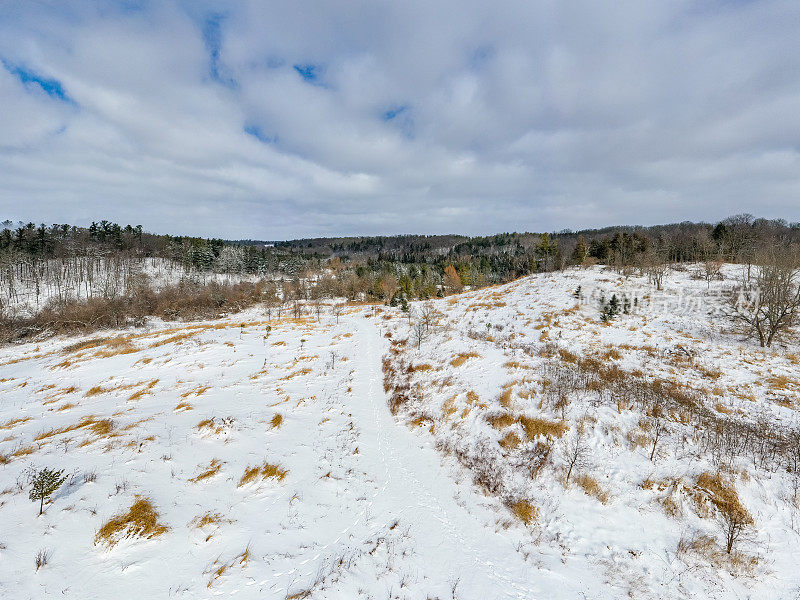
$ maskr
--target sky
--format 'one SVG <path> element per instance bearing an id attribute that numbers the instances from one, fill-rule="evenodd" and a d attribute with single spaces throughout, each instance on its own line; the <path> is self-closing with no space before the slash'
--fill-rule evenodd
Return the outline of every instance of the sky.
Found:
<path id="1" fill-rule="evenodd" d="M 151 232 L 260 239 L 408 233 L 480 235 L 506 231 L 552 231 L 622 224 L 649 224 L 720 219 L 739 212 L 800 222 L 800 1 L 691 0 L 564 0 L 242 1 L 0 1 L 0 219 L 84 225 L 99 219 L 142 225 Z"/>

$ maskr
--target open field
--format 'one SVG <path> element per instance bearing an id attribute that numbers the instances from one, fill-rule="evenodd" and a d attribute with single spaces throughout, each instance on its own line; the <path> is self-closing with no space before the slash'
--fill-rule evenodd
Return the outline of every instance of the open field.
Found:
<path id="1" fill-rule="evenodd" d="M 799 543 L 797 468 L 787 436 L 796 429 L 800 372 L 792 343 L 766 351 L 740 339 L 719 312 L 721 282 L 701 283 L 684 272 L 672 272 L 659 293 L 643 279 L 596 268 L 527 277 L 514 282 L 413 306 L 411 318 L 390 307 L 349 306 L 338 319 L 329 314 L 269 320 L 256 308 L 220 320 L 190 323 L 154 323 L 147 327 L 0 348 L 0 586 L 9 597 L 131 598 L 236 596 L 246 598 L 794 598 L 800 587 L 793 554 Z M 44 515 L 28 498 L 27 477 L 33 467 L 64 469 L 69 478 L 45 505 Z M 630 310 L 602 324 L 596 302 L 601 294 L 631 297 Z M 742 518 L 731 547 L 726 548 L 725 516 L 735 509 Z M 413 324 L 426 321 L 415 341 Z"/>

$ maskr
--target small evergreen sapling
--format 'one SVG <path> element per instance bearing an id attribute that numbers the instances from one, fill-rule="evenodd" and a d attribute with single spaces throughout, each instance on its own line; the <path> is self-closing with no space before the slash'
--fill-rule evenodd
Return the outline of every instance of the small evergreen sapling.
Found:
<path id="1" fill-rule="evenodd" d="M 606 323 L 614 319 L 620 312 L 620 303 L 615 293 L 613 294 L 610 300 L 606 302 L 604 297 L 601 297 L 600 301 L 601 309 L 601 322 Z"/>
<path id="2" fill-rule="evenodd" d="M 29 497 L 31 501 L 40 500 L 40 510 L 39 515 L 43 514 L 43 506 L 44 500 L 54 493 L 64 482 L 68 476 L 63 475 L 64 470 L 55 471 L 46 467 L 33 474 L 31 481 L 31 489 L 29 493 Z"/>

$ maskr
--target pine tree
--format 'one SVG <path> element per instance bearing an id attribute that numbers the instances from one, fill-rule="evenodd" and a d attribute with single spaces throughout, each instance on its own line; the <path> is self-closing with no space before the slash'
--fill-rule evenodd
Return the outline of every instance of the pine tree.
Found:
<path id="1" fill-rule="evenodd" d="M 583 236 L 579 236 L 577 243 L 572 255 L 572 259 L 576 264 L 580 265 L 584 263 L 589 254 L 589 251 L 584 239 Z"/>
<path id="2" fill-rule="evenodd" d="M 55 471 L 45 467 L 34 474 L 31 480 L 31 489 L 29 493 L 29 497 L 31 501 L 40 500 L 40 510 L 39 515 L 43 514 L 43 501 L 56 491 L 64 482 L 68 477 L 64 474 L 64 470 Z"/>

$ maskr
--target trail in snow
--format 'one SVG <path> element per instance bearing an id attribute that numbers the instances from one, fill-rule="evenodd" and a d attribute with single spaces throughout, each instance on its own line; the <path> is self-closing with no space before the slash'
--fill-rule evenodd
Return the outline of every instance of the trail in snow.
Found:
<path id="1" fill-rule="evenodd" d="M 175 333 L 173 326 L 130 338 L 134 352 L 96 358 L 94 349 L 71 354 L 62 348 L 75 340 L 58 340 L 3 353 L 0 360 L 25 358 L 8 366 L 0 422 L 26 417 L 1 444 L 0 453 L 32 444 L 36 452 L 16 458 L 0 471 L 9 486 L 32 464 L 63 468 L 76 476 L 37 519 L 24 489 L 10 487 L 0 497 L 0 521 L 4 523 L 0 551 L 0 588 L 16 598 L 60 597 L 93 600 L 117 597 L 200 597 L 281 598 L 308 591 L 311 598 L 429 598 L 487 599 L 580 598 L 580 590 L 600 588 L 601 582 L 575 560 L 563 566 L 559 549 L 537 550 L 527 556 L 516 547 L 533 536 L 517 524 L 507 531 L 497 524 L 509 516 L 496 500 L 482 495 L 461 470 L 439 454 L 429 433 L 411 429 L 391 415 L 382 383 L 381 358 L 388 348 L 380 326 L 362 310 L 335 323 L 274 323 L 268 342 L 257 314 L 244 328 L 233 318 L 194 332 L 188 341 L 159 343 Z M 169 532 L 151 540 L 130 539 L 109 550 L 94 544 L 94 532 L 113 515 L 126 511 L 140 495 L 151 499 Z M 245 468 L 268 461 L 289 470 L 285 480 L 238 485 Z M 89 414 L 113 420 L 113 436 L 97 438 L 88 430 L 69 428 Z M 34 575 L 32 557 L 42 547 L 52 550 L 51 563 Z M 201 482 L 191 481 L 214 459 L 222 465 L 219 473 Z M 200 429 L 199 422 L 227 423 L 219 434 Z M 201 515 L 217 514 L 217 523 L 200 528 L 194 523 Z M 67 432 L 36 441 L 38 433 L 63 429 Z M 269 425 L 276 412 L 284 416 L 281 428 Z M 130 399 L 131 393 L 148 385 L 146 394 Z M 333 350 L 340 356 L 335 366 L 327 360 Z"/>

